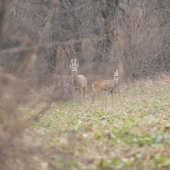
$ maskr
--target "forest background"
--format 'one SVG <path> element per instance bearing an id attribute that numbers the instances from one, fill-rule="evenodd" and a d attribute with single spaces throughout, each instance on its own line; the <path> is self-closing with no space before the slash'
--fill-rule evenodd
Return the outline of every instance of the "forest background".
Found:
<path id="1" fill-rule="evenodd" d="M 1 27 L 0 38 L 1 42 L 0 61 L 0 65 L 5 72 L 14 74 L 19 78 L 27 81 L 30 86 L 40 94 L 43 93 L 42 96 L 46 96 L 45 100 L 49 97 L 54 101 L 71 99 L 72 94 L 71 79 L 71 72 L 69 66 L 71 58 L 77 58 L 80 66 L 78 72 L 86 76 L 88 81 L 88 93 L 91 93 L 91 83 L 98 78 L 112 79 L 112 71 L 118 68 L 119 72 L 119 80 L 120 84 L 127 82 L 132 82 L 142 78 L 147 79 L 157 77 L 161 73 L 168 73 L 170 70 L 170 59 L 169 55 L 170 45 L 170 2 L 166 0 L 140 0 L 81 0 L 77 1 L 71 0 L 23 0 L 15 1 L 9 0 L 0 2 L 1 8 Z"/>

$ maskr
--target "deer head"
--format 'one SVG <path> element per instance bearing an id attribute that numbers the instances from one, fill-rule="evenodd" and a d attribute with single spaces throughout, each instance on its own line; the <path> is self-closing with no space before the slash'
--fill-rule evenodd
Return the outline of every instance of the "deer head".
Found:
<path id="1" fill-rule="evenodd" d="M 73 75 L 77 75 L 78 66 L 78 62 L 76 65 L 76 59 L 71 59 L 70 69 L 71 69 Z"/>
<path id="2" fill-rule="evenodd" d="M 114 80 L 115 84 L 118 84 L 118 68 L 115 73 L 113 70 Z"/>

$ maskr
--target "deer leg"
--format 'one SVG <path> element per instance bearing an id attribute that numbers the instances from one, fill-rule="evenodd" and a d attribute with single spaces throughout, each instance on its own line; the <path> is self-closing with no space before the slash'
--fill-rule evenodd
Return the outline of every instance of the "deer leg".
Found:
<path id="1" fill-rule="evenodd" d="M 74 103 L 76 103 L 76 89 L 75 88 L 73 89 L 74 93 Z"/>
<path id="2" fill-rule="evenodd" d="M 74 100 L 76 104 L 77 102 L 77 96 L 78 90 L 76 88 L 74 91 Z"/>
<path id="3" fill-rule="evenodd" d="M 99 101 L 99 94 L 101 91 L 100 87 L 98 90 L 97 88 L 97 93 L 96 94 L 98 98 Z"/>
<path id="4" fill-rule="evenodd" d="M 88 88 L 84 87 L 83 90 L 84 99 L 87 104 L 86 95 L 86 89 Z"/>
<path id="5" fill-rule="evenodd" d="M 99 91 L 96 95 L 98 98 L 99 101 Z"/>
<path id="6" fill-rule="evenodd" d="M 94 99 L 96 95 L 97 96 L 99 100 L 99 92 L 101 91 L 96 89 L 92 96 L 92 103 L 94 103 Z"/>
<path id="7" fill-rule="evenodd" d="M 110 94 L 109 95 L 110 101 L 109 102 L 113 101 L 113 91 L 109 91 Z"/>
<path id="8" fill-rule="evenodd" d="M 92 103 L 94 103 L 94 99 L 96 94 L 96 91 L 95 91 L 92 96 Z"/>
<path id="9" fill-rule="evenodd" d="M 82 104 L 82 89 L 80 87 L 79 91 L 80 101 Z"/>
<path id="10" fill-rule="evenodd" d="M 113 102 L 113 90 L 111 93 L 111 99 Z"/>
<path id="11" fill-rule="evenodd" d="M 110 90 L 106 91 L 108 92 L 108 103 L 110 103 L 111 99 L 111 91 Z"/>

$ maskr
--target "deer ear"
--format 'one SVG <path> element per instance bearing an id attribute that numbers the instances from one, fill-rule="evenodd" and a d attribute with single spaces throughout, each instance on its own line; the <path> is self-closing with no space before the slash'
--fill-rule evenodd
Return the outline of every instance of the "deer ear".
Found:
<path id="1" fill-rule="evenodd" d="M 73 63 L 73 59 L 71 59 L 71 63 Z"/>
<path id="2" fill-rule="evenodd" d="M 72 65 L 70 63 L 70 69 L 72 69 Z"/>
<path id="3" fill-rule="evenodd" d="M 76 66 L 77 66 L 77 70 L 79 65 L 78 62 Z"/>

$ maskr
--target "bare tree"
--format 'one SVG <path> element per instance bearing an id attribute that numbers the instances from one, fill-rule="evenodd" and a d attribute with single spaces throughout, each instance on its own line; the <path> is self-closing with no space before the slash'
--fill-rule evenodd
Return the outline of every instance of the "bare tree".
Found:
<path id="1" fill-rule="evenodd" d="M 57 89 L 64 87 L 60 84 L 65 83 L 65 88 L 69 75 L 69 65 L 70 59 L 75 57 L 79 60 L 82 74 L 87 74 L 90 84 L 97 78 L 101 76 L 107 77 L 111 74 L 113 65 L 119 67 L 119 80 L 124 73 L 126 79 L 137 79 L 143 77 L 148 77 L 159 72 L 165 72 L 170 70 L 169 47 L 169 2 L 165 0 L 145 0 L 141 1 L 135 0 L 101 0 L 89 1 L 79 0 L 73 2 L 72 0 L 47 1 L 39 0 L 35 2 L 23 0 L 17 1 L 12 1 L 8 0 L 6 11 L 3 15 L 5 20 L 0 23 L 4 23 L 3 36 L 0 40 L 2 45 L 0 65 L 4 67 L 5 71 L 13 73 L 20 77 L 24 77 L 32 79 L 37 79 L 40 85 L 55 83 Z M 27 64 L 33 57 L 36 53 L 35 66 L 25 75 L 27 68 Z M 71 97 L 71 87 L 69 87 L 69 92 Z M 44 79 L 43 84 L 40 80 Z M 2 5 L 5 0 L 0 3 Z M 98 67 L 100 63 L 101 67 Z"/>

